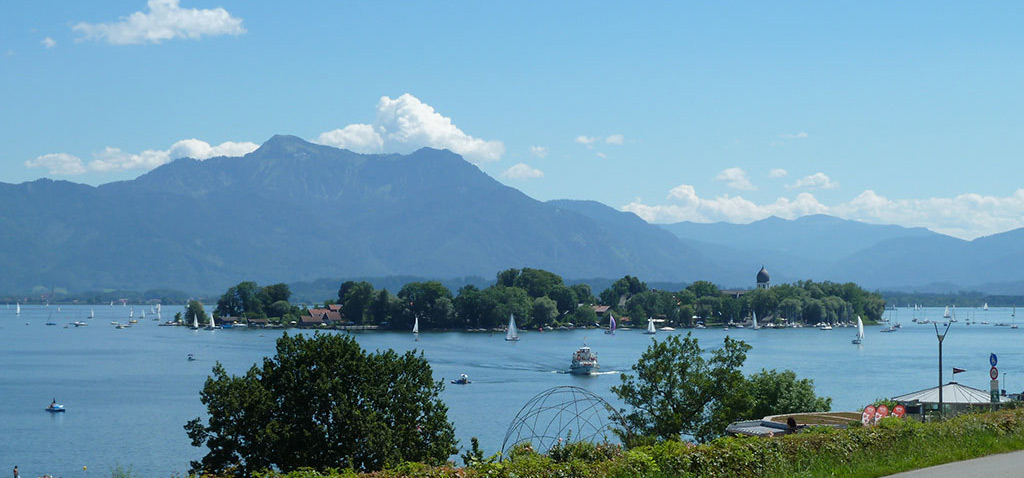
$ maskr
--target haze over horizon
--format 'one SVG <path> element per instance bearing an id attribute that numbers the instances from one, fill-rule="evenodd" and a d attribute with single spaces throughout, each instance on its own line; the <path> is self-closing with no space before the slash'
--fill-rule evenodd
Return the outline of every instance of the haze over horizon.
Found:
<path id="1" fill-rule="evenodd" d="M 918 226 L 966 240 L 1024 227 L 1024 190 L 1017 165 L 1024 137 L 1018 115 L 1024 71 L 1020 7 L 1004 4 L 939 5 L 923 3 L 675 5 L 646 3 L 595 8 L 583 2 L 439 5 L 389 2 L 365 6 L 327 2 L 288 6 L 200 0 L 133 0 L 94 5 L 69 2 L 9 5 L 0 8 L 0 83 L 6 91 L 0 181 L 16 183 L 47 177 L 95 185 L 134 177 L 179 157 L 241 156 L 277 133 L 294 134 L 312 142 L 369 153 L 407 153 L 424 146 L 453 150 L 498 180 L 536 199 L 591 199 L 634 213 L 653 224 L 685 221 L 747 223 L 772 216 L 790 219 L 819 213 L 875 224 Z"/>

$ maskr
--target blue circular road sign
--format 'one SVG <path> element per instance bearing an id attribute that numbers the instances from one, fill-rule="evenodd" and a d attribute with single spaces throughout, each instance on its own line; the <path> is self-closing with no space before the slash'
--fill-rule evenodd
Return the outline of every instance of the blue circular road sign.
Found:
<path id="1" fill-rule="evenodd" d="M 992 367 L 995 367 L 997 364 L 997 358 L 996 354 L 992 353 L 991 355 L 990 353 L 990 363 Z"/>

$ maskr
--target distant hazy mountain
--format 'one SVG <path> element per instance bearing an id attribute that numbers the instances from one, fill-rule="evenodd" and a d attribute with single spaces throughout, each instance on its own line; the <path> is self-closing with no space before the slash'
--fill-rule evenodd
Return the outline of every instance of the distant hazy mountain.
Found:
<path id="1" fill-rule="evenodd" d="M 219 291 L 244 279 L 265 282 L 309 281 L 323 277 L 413 275 L 427 277 L 492 276 L 503 268 L 528 266 L 550 270 L 569 278 L 639 276 L 646 280 L 683 281 L 714 276 L 717 269 L 711 261 L 682 242 L 639 220 L 610 225 L 565 207 L 539 202 L 493 179 L 454 153 L 424 148 L 409 155 L 365 155 L 313 144 L 292 136 L 276 136 L 249 155 L 204 160 L 179 159 L 135 179 L 94 187 L 59 181 L 42 180 L 16 185 L 0 184 L 0 259 L 5 265 L 0 290 L 20 292 L 37 285 L 74 289 L 170 287 L 195 291 Z"/>
<path id="2" fill-rule="evenodd" d="M 47 179 L 15 185 L 0 183 L 0 291 L 23 293 L 36 286 L 65 288 L 75 291 L 114 288 L 137 290 L 170 288 L 201 293 L 218 293 L 241 280 L 311 284 L 311 290 L 326 287 L 316 279 L 414 277 L 449 279 L 480 277 L 490 281 L 498 271 L 512 267 L 533 267 L 554 271 L 569 281 L 608 282 L 627 274 L 670 288 L 701 278 L 729 287 L 750 287 L 761 264 L 767 267 L 775 284 L 802 279 L 855 281 L 867 287 L 933 290 L 967 287 L 1018 295 L 1024 280 L 1024 228 L 968 242 L 916 228 L 871 225 L 824 216 L 812 216 L 790 221 L 772 218 L 745 225 L 680 223 L 660 227 L 594 201 L 537 201 L 493 179 L 454 153 L 425 148 L 408 155 L 366 155 L 309 143 L 293 136 L 275 136 L 249 155 L 204 160 L 180 159 L 134 179 L 95 187 Z"/>
<path id="3" fill-rule="evenodd" d="M 774 217 L 744 225 L 722 223 L 704 224 L 685 222 L 662 226 L 682 239 L 698 241 L 693 247 L 722 264 L 728 254 L 742 260 L 764 263 L 769 267 L 774 283 L 801 279 L 853 281 L 871 288 L 944 292 L 965 289 L 971 289 L 1003 294 L 1021 294 L 1020 283 L 1024 282 L 1024 228 L 967 241 L 932 232 L 926 229 L 886 225 L 874 225 L 815 214 L 790 221 Z"/>

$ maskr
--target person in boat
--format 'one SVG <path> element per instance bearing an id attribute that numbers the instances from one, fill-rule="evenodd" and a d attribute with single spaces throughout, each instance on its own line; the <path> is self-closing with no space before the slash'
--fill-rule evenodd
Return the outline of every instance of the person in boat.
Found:
<path id="1" fill-rule="evenodd" d="M 49 409 L 51 410 L 56 408 L 57 403 L 55 399 L 56 398 L 54 398 L 48 408 Z"/>

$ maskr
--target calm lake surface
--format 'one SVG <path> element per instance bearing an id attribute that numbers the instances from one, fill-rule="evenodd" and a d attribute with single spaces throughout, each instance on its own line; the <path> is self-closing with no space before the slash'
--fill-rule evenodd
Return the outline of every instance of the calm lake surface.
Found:
<path id="1" fill-rule="evenodd" d="M 279 330 L 236 329 L 210 331 L 158 326 L 148 307 L 134 306 L 136 319 L 144 309 L 150 315 L 131 328 L 119 330 L 110 325 L 111 321 L 127 322 L 129 308 L 118 306 L 22 306 L 21 315 L 15 316 L 15 304 L 0 304 L 0 468 L 6 473 L 17 464 L 25 477 L 49 474 L 66 477 L 108 476 L 115 466 L 131 467 L 138 477 L 185 475 L 190 460 L 202 458 L 205 449 L 192 447 L 182 427 L 189 419 L 206 414 L 198 395 L 215 362 L 220 361 L 230 373 L 239 374 L 274 351 L 274 342 L 283 332 Z M 417 343 L 411 333 L 379 332 L 353 333 L 365 349 L 421 350 L 432 365 L 435 379 L 449 380 L 468 373 L 473 383 L 467 386 L 447 385 L 443 395 L 461 447 L 468 447 L 471 436 L 478 436 L 486 454 L 498 452 L 510 420 L 532 396 L 554 386 L 579 385 L 617 404 L 608 388 L 619 383 L 619 372 L 627 372 L 652 340 L 638 328 L 607 335 L 598 330 L 523 332 L 520 343 L 506 343 L 501 333 L 423 333 Z M 745 367 L 748 374 L 764 368 L 793 369 L 799 377 L 814 378 L 817 394 L 833 397 L 833 410 L 857 410 L 879 397 L 888 397 L 938 385 L 937 342 L 933 326 L 913 324 L 914 310 L 887 311 L 904 325 L 901 332 L 879 333 L 880 327 L 867 327 L 863 346 L 850 344 L 855 328 L 818 329 L 709 329 L 692 331 L 705 349 L 719 347 L 726 333 L 752 345 Z M 976 322 L 1011 322 L 1010 309 L 961 310 L 942 347 L 946 382 L 953 366 L 966 369 L 956 381 L 988 390 L 989 353 L 997 353 L 1002 378 L 1010 392 L 1024 390 L 1024 331 Z M 585 340 L 599 357 L 602 375 L 581 377 L 566 374 L 572 354 Z M 67 413 L 51 414 L 43 410 L 53 398 L 67 407 Z M 941 320 L 942 309 L 929 309 L 916 315 Z M 164 307 L 162 317 L 170 318 L 183 307 Z M 654 339 L 688 332 L 684 329 L 658 333 Z M 86 327 L 64 327 L 77 319 L 89 322 Z M 973 315 L 975 324 L 965 326 L 964 319 Z M 189 352 L 199 359 L 188 363 Z M 93 309 L 96 318 L 86 318 Z"/>

